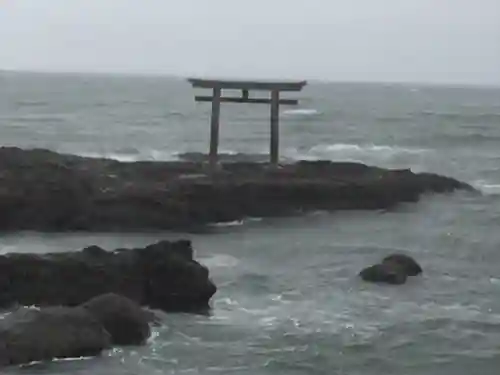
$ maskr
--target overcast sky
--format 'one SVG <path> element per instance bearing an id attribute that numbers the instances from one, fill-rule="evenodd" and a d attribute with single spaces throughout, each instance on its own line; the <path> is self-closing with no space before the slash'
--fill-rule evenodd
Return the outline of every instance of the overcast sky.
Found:
<path id="1" fill-rule="evenodd" d="M 318 79 L 352 81 L 395 81 L 500 84 L 500 0 L 189 0 L 0 0 L 0 69 L 109 72 L 160 73 L 180 75 Z"/>

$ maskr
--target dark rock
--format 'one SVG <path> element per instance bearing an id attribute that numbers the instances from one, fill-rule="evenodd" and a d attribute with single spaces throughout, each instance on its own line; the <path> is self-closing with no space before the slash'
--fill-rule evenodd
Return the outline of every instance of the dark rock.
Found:
<path id="1" fill-rule="evenodd" d="M 9 307 L 16 304 L 44 306 L 49 305 L 77 306 L 94 297 L 107 293 L 114 293 L 122 295 L 144 306 L 171 312 L 182 312 L 205 313 L 209 312 L 209 301 L 217 289 L 210 279 L 208 269 L 193 259 L 193 251 L 190 240 L 172 241 L 163 241 L 141 248 L 102 253 L 100 250 L 58 253 L 40 255 L 34 254 L 19 254 L 13 253 L 0 256 L 0 308 Z"/>
<path id="2" fill-rule="evenodd" d="M 424 192 L 450 192 L 457 189 L 474 190 L 471 186 L 451 178 L 428 173 L 414 173 L 409 170 L 390 170 L 367 166 L 359 163 L 337 163 L 326 161 L 310 162 L 302 161 L 275 169 L 264 163 L 234 161 L 221 164 L 218 172 L 208 173 L 202 158 L 191 155 L 185 155 L 196 161 L 123 163 L 105 159 L 95 159 L 59 154 L 46 150 L 24 150 L 4 146 L 0 151 L 0 230 L 72 231 L 76 230 L 99 231 L 160 230 L 168 229 L 193 230 L 215 222 L 240 220 L 249 216 L 263 217 L 289 215 L 312 210 L 388 209 L 402 202 L 416 202 Z M 236 159 L 243 160 L 240 154 Z"/>
<path id="3" fill-rule="evenodd" d="M 139 345 L 144 344 L 149 337 L 151 333 L 149 325 L 151 318 L 138 304 L 127 298 L 113 293 L 109 293 L 92 298 L 80 306 L 92 314 L 103 326 L 111 336 L 112 345 Z"/>
<path id="4" fill-rule="evenodd" d="M 0 366 L 25 364 L 35 361 L 40 361 L 58 358 L 69 358 L 99 355 L 101 351 L 110 347 L 111 342 L 109 334 L 93 316 L 83 309 L 62 307 L 49 307 L 40 310 L 23 308 L 7 315 L 4 319 L 0 319 Z"/>
<path id="5" fill-rule="evenodd" d="M 105 256 L 109 253 L 107 251 L 98 246 L 94 245 L 87 247 L 82 250 L 83 253 L 86 254 L 93 256 Z"/>
<path id="6" fill-rule="evenodd" d="M 401 268 L 388 264 L 376 264 L 362 270 L 359 275 L 365 281 L 377 283 L 384 283 L 396 285 L 400 285 L 405 283 L 407 279 L 407 275 Z"/>
<path id="7" fill-rule="evenodd" d="M 421 266 L 411 257 L 407 255 L 403 254 L 393 254 L 384 258 L 382 262 L 384 264 L 390 264 L 396 267 L 401 267 L 406 275 L 411 276 L 417 276 L 423 272 Z"/>
<path id="8" fill-rule="evenodd" d="M 422 268 L 413 258 L 405 254 L 397 253 L 386 256 L 381 263 L 363 269 L 359 274 L 364 281 L 394 284 L 404 284 L 409 276 L 416 276 L 422 273 Z"/>

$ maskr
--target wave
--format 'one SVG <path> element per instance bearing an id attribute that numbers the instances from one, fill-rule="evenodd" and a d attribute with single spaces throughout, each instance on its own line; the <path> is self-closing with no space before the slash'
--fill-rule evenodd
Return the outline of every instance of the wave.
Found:
<path id="1" fill-rule="evenodd" d="M 368 144 L 353 144 L 337 143 L 335 144 L 322 144 L 314 146 L 307 150 L 300 152 L 297 150 L 290 150 L 289 156 L 295 159 L 310 160 L 342 160 L 364 162 L 378 162 L 403 156 L 409 157 L 421 156 L 432 151 L 428 149 L 397 146 Z"/>
<path id="2" fill-rule="evenodd" d="M 45 106 L 49 104 L 50 104 L 50 102 L 42 100 L 30 100 L 26 99 L 24 100 L 20 100 L 15 103 L 20 107 L 36 107 Z"/>
<path id="3" fill-rule="evenodd" d="M 51 359 L 48 363 L 61 363 L 72 362 L 83 361 L 87 361 L 95 359 L 95 357 L 91 356 L 87 357 L 84 356 L 80 357 L 58 358 Z M 41 365 L 43 365 L 41 367 L 47 363 L 44 361 L 33 361 L 28 363 L 19 365 L 19 368 L 24 369 L 28 368 L 31 369 L 36 368 Z"/>
<path id="4" fill-rule="evenodd" d="M 419 118 L 430 119 L 453 121 L 458 123 L 473 124 L 477 124 L 477 126 L 481 126 L 485 124 L 500 123 L 500 113 L 496 112 L 469 113 L 459 112 L 443 112 L 422 110 L 424 111 L 403 113 L 403 114 L 384 115 L 376 116 L 376 119 L 383 122 L 405 122 L 412 121 Z"/>
<path id="5" fill-rule="evenodd" d="M 125 148 L 119 149 L 109 152 L 80 152 L 76 154 L 84 157 L 95 158 L 103 158 L 110 159 L 122 162 L 126 162 L 130 163 L 140 161 L 175 161 L 179 160 L 175 152 L 170 152 L 159 150 L 140 150 L 133 148 Z"/>
<path id="6" fill-rule="evenodd" d="M 244 220 L 233 220 L 235 221 L 224 222 L 220 222 L 212 224 L 211 226 L 216 227 L 235 227 L 244 225 Z"/>
<path id="7" fill-rule="evenodd" d="M 370 162 L 386 161 L 392 158 L 421 156 L 433 151 L 429 149 L 386 145 L 334 143 L 336 144 L 320 144 L 307 149 L 291 148 L 283 150 L 281 159 L 283 163 L 290 163 L 300 160 L 324 160 Z M 140 149 L 133 147 L 123 147 L 111 151 L 95 152 L 76 152 L 81 156 L 95 158 L 107 158 L 123 162 L 150 161 L 175 161 L 204 162 L 208 160 L 208 154 L 201 152 L 189 152 L 169 151 L 153 149 Z M 267 151 L 252 153 L 243 153 L 230 150 L 224 150 L 219 153 L 219 161 L 227 163 L 239 162 L 244 163 L 265 163 L 269 161 L 269 155 Z M 60 150 L 64 152 L 73 152 L 73 150 Z"/>
<path id="8" fill-rule="evenodd" d="M 489 134 L 485 134 L 485 132 L 479 132 L 482 130 L 478 127 L 466 126 L 467 129 L 475 130 L 475 132 L 464 132 L 452 134 L 448 133 L 443 133 L 433 134 L 432 137 L 433 139 L 453 145 L 455 144 L 458 145 L 468 144 L 475 143 L 473 144 L 486 143 L 496 143 L 500 141 L 500 134 L 493 134 L 492 135 L 490 131 Z"/>
<path id="9" fill-rule="evenodd" d="M 286 110 L 281 113 L 286 116 L 301 116 L 299 117 L 313 116 L 321 114 L 321 112 L 315 109 L 308 109 L 304 108 L 302 109 L 298 109 Z"/>
<path id="10" fill-rule="evenodd" d="M 408 148 L 397 146 L 382 145 L 368 144 L 363 145 L 353 144 L 349 144 L 337 143 L 339 144 L 318 145 L 311 148 L 311 152 L 332 151 L 334 152 L 339 151 L 372 152 L 393 153 L 400 153 L 419 154 L 424 153 L 430 151 L 427 149 L 412 148 Z"/>
<path id="11" fill-rule="evenodd" d="M 472 184 L 476 189 L 480 190 L 483 194 L 488 195 L 500 195 L 500 184 L 490 183 L 486 181 L 482 180 L 477 180 Z"/>
<path id="12" fill-rule="evenodd" d="M 239 259 L 233 256 L 226 254 L 215 254 L 212 256 L 200 259 L 201 263 L 210 268 L 229 267 L 234 267 L 240 263 Z"/>
<path id="13" fill-rule="evenodd" d="M 414 115 L 419 116 L 431 117 L 435 117 L 450 120 L 461 120 L 468 121 L 475 120 L 496 122 L 500 122 L 500 113 L 496 112 L 469 113 L 453 112 L 425 111 L 415 112 Z"/>
<path id="14" fill-rule="evenodd" d="M 211 227 L 216 228 L 224 228 L 239 227 L 249 223 L 256 222 L 260 222 L 264 219 L 260 217 L 246 217 L 246 218 L 239 220 L 230 221 L 213 223 L 214 224 L 210 224 Z"/>
<path id="15" fill-rule="evenodd" d="M 181 111 L 175 110 L 171 110 L 167 112 L 167 116 L 166 117 L 172 116 L 173 118 L 173 116 L 184 117 L 187 115 Z"/>
<path id="16" fill-rule="evenodd" d="M 0 120 L 4 121 L 7 123 L 13 122 L 14 123 L 20 123 L 25 125 L 34 123 L 37 124 L 44 124 L 65 123 L 73 119 L 73 115 L 64 113 L 55 113 L 45 114 L 32 113 L 28 114 L 23 114 L 8 116 L 0 116 Z"/>
<path id="17" fill-rule="evenodd" d="M 201 162 L 208 161 L 208 154 L 201 152 L 194 152 L 172 151 L 153 149 L 141 149 L 134 147 L 123 147 L 108 151 L 79 151 L 63 149 L 58 151 L 65 153 L 74 153 L 80 156 L 92 158 L 103 158 L 115 160 L 122 162 L 153 161 L 178 161 Z M 223 162 L 258 162 L 267 161 L 270 157 L 266 154 L 254 154 L 240 153 L 230 150 L 223 150 L 219 152 L 219 160 Z"/>

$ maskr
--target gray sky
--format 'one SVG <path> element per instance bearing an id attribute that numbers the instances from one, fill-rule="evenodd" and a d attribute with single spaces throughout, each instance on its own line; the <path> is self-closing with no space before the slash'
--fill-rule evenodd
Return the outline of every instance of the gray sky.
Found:
<path id="1" fill-rule="evenodd" d="M 279 78 L 296 78 L 359 81 L 396 81 L 500 84 L 500 0 L 191 0 L 0 0 L 0 69 L 109 72 L 156 73 L 186 75 Z"/>

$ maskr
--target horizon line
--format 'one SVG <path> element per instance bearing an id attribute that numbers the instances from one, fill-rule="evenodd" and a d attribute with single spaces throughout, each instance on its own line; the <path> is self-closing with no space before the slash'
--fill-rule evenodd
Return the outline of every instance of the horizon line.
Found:
<path id="1" fill-rule="evenodd" d="M 106 76 L 135 77 L 139 78 L 144 77 L 160 78 L 159 77 L 177 80 L 187 80 L 192 76 L 212 78 L 213 76 L 222 77 L 221 79 L 237 79 L 266 80 L 270 79 L 285 80 L 305 80 L 310 84 L 362 84 L 385 85 L 403 85 L 453 87 L 500 88 L 500 82 L 487 83 L 483 82 L 468 82 L 446 81 L 422 81 L 400 80 L 356 80 L 350 79 L 346 80 L 327 78 L 314 78 L 305 76 L 300 78 L 279 76 L 272 78 L 268 76 L 260 78 L 254 75 L 250 76 L 242 76 L 236 77 L 233 75 L 228 76 L 214 75 L 179 74 L 162 72 L 110 71 L 66 70 L 27 69 L 21 68 L 0 68 L 0 74 L 29 74 L 52 75 L 73 75 Z"/>

